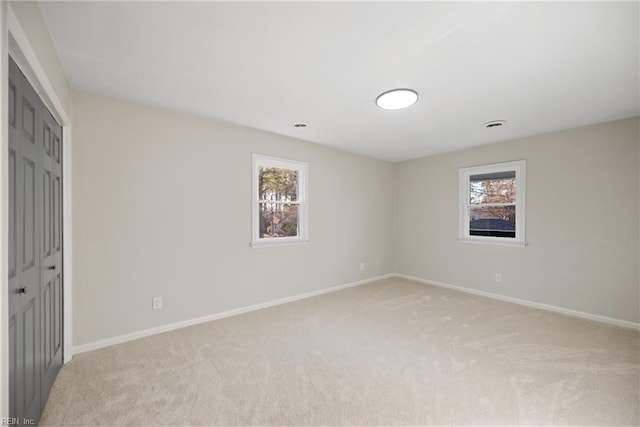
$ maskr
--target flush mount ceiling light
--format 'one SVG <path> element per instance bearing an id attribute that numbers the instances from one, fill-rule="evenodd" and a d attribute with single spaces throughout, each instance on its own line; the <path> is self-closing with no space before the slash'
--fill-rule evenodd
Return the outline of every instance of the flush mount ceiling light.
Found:
<path id="1" fill-rule="evenodd" d="M 408 89 L 393 89 L 383 93 L 376 98 L 376 103 L 379 108 L 387 110 L 396 110 L 406 108 L 416 103 L 418 99 L 418 94 L 414 90 Z"/>
<path id="2" fill-rule="evenodd" d="M 485 123 L 483 126 L 488 129 L 496 128 L 501 127 L 507 124 L 507 121 L 503 120 L 496 120 Z"/>

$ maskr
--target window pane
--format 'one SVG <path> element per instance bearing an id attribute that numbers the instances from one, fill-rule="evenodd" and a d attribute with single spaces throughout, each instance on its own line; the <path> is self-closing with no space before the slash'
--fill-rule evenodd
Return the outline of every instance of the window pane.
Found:
<path id="1" fill-rule="evenodd" d="M 508 206 L 482 207 L 471 206 L 469 214 L 470 221 L 469 228 L 471 236 L 489 236 L 515 238 L 516 213 L 515 204 Z"/>
<path id="2" fill-rule="evenodd" d="M 260 231 L 259 238 L 293 237 L 298 236 L 298 213 L 299 205 L 276 203 L 260 203 Z"/>
<path id="3" fill-rule="evenodd" d="M 259 167 L 259 179 L 258 196 L 259 200 L 280 201 L 298 201 L 298 170 L 267 167 Z"/>
<path id="4" fill-rule="evenodd" d="M 516 199 L 515 172 L 512 171 L 499 174 L 489 175 L 472 175 L 470 178 L 469 201 L 471 204 L 492 203 L 515 203 Z"/>

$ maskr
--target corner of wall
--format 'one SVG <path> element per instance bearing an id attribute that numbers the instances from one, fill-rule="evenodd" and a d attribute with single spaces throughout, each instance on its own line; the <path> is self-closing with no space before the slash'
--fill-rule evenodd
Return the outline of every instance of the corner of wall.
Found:
<path id="1" fill-rule="evenodd" d="M 398 262 L 397 258 L 398 248 L 398 235 L 397 231 L 398 227 L 398 216 L 397 212 L 398 206 L 398 171 L 400 162 L 396 162 L 392 164 L 393 170 L 392 176 L 393 180 L 392 185 L 392 222 L 393 220 L 392 228 L 393 236 L 392 240 L 393 244 L 392 257 L 393 255 L 392 266 L 393 272 L 396 273 L 398 272 Z"/>
<path id="2" fill-rule="evenodd" d="M 636 128 L 637 132 L 637 136 L 636 140 L 638 144 L 638 179 L 639 183 L 638 190 L 639 195 L 638 206 L 638 218 L 640 218 L 640 116 L 636 117 L 637 124 Z M 640 225 L 639 230 L 638 242 L 639 248 L 638 253 L 639 257 L 638 262 L 638 279 L 639 281 L 638 286 L 640 289 Z M 640 7 L 639 9 L 639 15 L 640 13 Z"/>

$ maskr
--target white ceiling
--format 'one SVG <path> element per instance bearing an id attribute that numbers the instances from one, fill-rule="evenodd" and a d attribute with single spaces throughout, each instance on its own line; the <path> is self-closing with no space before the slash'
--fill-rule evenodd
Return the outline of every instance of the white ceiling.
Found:
<path id="1" fill-rule="evenodd" d="M 193 2 L 43 2 L 42 10 L 72 86 L 80 89 L 271 131 L 387 160 L 396 161 L 508 139 L 639 115 L 639 6 L 638 2 L 538 3 L 425 3 Z M 375 106 L 375 98 L 383 91 L 399 87 L 416 89 L 420 96 L 418 103 L 406 110 L 384 111 Z M 489 130 L 481 125 L 496 119 L 508 120 L 508 126 Z M 308 123 L 308 128 L 293 128 L 295 122 Z"/>

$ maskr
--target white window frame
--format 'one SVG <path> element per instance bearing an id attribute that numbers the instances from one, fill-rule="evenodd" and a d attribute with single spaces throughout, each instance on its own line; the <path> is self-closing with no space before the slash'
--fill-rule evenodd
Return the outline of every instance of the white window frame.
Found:
<path id="1" fill-rule="evenodd" d="M 525 233 L 525 226 L 526 174 L 526 160 L 518 160 L 509 162 L 462 168 L 459 171 L 459 232 L 458 241 L 465 243 L 474 243 L 524 247 L 526 244 Z M 469 225 L 470 227 L 469 209 L 470 205 L 470 177 L 474 175 L 506 172 L 515 171 L 516 189 L 516 199 L 515 203 L 516 213 L 516 223 L 515 238 L 505 237 L 483 236 L 476 236 L 470 235 Z"/>
<path id="2" fill-rule="evenodd" d="M 256 248 L 292 245 L 305 244 L 309 242 L 308 223 L 308 163 L 252 153 L 252 234 L 251 247 Z M 296 202 L 286 202 L 289 204 L 298 204 L 298 236 L 270 238 L 260 238 L 260 220 L 259 209 L 260 201 L 258 197 L 259 175 L 259 171 L 260 167 L 269 167 L 289 169 L 298 171 L 298 193 Z"/>

